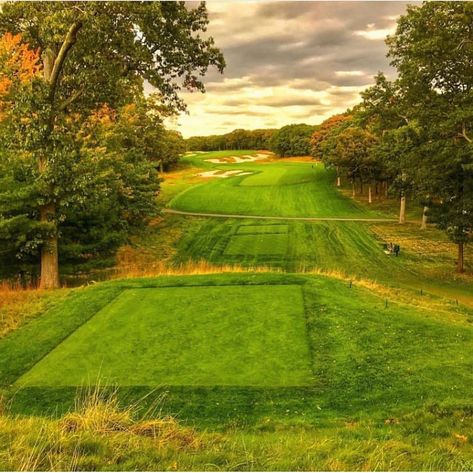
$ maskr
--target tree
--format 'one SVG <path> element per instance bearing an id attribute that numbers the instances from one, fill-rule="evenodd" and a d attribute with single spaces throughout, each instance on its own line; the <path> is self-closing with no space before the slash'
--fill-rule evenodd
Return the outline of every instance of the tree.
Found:
<path id="1" fill-rule="evenodd" d="M 282 127 L 282 128 L 274 133 L 270 141 L 270 150 L 282 157 L 297 156 L 305 156 L 310 154 L 310 140 L 315 128 L 314 126 L 303 124 L 295 124 Z"/>
<path id="2" fill-rule="evenodd" d="M 336 165 L 336 157 L 331 152 L 331 142 L 334 136 L 339 131 L 341 132 L 344 125 L 351 120 L 351 115 L 347 113 L 332 116 L 323 122 L 313 133 L 310 140 L 311 154 L 314 158 L 321 160 L 328 166 L 334 164 L 337 171 L 337 187 L 341 186 L 341 179 L 339 166 Z"/>
<path id="3" fill-rule="evenodd" d="M 406 205 L 407 196 L 413 185 L 412 181 L 409 177 L 409 166 L 414 162 L 406 157 L 412 148 L 412 143 L 410 139 L 414 136 L 408 131 L 413 129 L 411 119 L 408 115 L 409 111 L 404 99 L 402 90 L 397 82 L 392 82 L 387 79 L 384 74 L 380 73 L 375 78 L 375 84 L 362 92 L 362 102 L 355 109 L 356 118 L 360 125 L 368 128 L 377 135 L 380 143 L 376 152 L 378 160 L 387 173 L 386 177 L 392 182 L 391 189 L 397 193 L 400 202 L 399 223 L 405 223 Z M 389 188 L 386 179 L 386 190 Z"/>
<path id="4" fill-rule="evenodd" d="M 74 166 L 74 172 L 82 176 L 82 187 L 78 193 L 81 197 L 81 201 L 59 209 L 64 216 L 61 228 L 59 247 L 62 263 L 82 270 L 89 269 L 109 263 L 117 248 L 128 241 L 130 235 L 144 228 L 152 217 L 156 216 L 159 210 L 156 196 L 159 190 L 159 183 L 154 163 L 148 158 L 148 149 L 145 145 L 145 134 L 140 132 L 147 127 L 146 121 L 142 120 L 139 111 L 141 105 L 130 104 L 114 110 L 107 106 L 101 107 L 79 128 L 75 142 L 80 144 L 79 157 Z"/>
<path id="5" fill-rule="evenodd" d="M 472 240 L 473 234 L 473 30 L 473 4 L 468 2 L 426 2 L 421 6 L 409 6 L 406 14 L 399 19 L 395 34 L 388 39 L 389 55 L 399 74 L 398 83 L 409 114 L 416 120 L 421 131 L 422 141 L 419 146 L 420 153 L 416 162 L 417 180 L 434 202 L 433 216 L 440 227 L 446 229 L 450 237 L 458 246 L 457 271 L 463 272 L 464 245 Z"/>
<path id="6" fill-rule="evenodd" d="M 371 204 L 372 198 L 371 186 L 377 171 L 377 164 L 372 152 L 377 142 L 377 138 L 372 134 L 362 128 L 354 127 L 349 127 L 337 136 L 336 151 L 338 158 L 338 165 L 346 170 L 348 175 L 352 181 L 354 193 L 354 183 L 356 178 L 359 178 L 361 182 L 367 182 L 369 187 L 369 201 Z"/>
<path id="7" fill-rule="evenodd" d="M 208 21 L 205 5 L 201 3 L 196 9 L 188 9 L 183 2 L 106 2 L 102 3 L 66 2 L 38 4 L 36 3 L 4 3 L 0 12 L 0 33 L 21 34 L 32 50 L 40 49 L 42 78 L 35 78 L 35 84 L 27 90 L 17 89 L 10 93 L 13 105 L 7 113 L 8 130 L 4 130 L 4 145 L 10 155 L 21 154 L 37 164 L 37 170 L 28 177 L 35 182 L 36 199 L 30 194 L 31 213 L 27 213 L 31 231 L 39 220 L 47 234 L 35 234 L 33 247 L 41 248 L 41 287 L 52 288 L 59 286 L 58 245 L 60 226 L 65 217 L 60 210 L 71 198 L 71 189 L 79 190 L 82 184 L 73 182 L 76 177 L 70 174 L 74 162 L 81 159 L 75 139 L 76 124 L 85 121 L 100 105 L 107 104 L 114 110 L 142 95 L 144 79 L 156 88 L 163 103 L 172 110 L 182 110 L 186 107 L 177 94 L 182 88 L 205 91 L 201 78 L 210 66 L 215 66 L 222 72 L 224 65 L 223 57 L 211 38 L 204 39 L 197 33 L 205 31 Z M 81 201 L 80 195 L 76 195 L 76 200 Z M 18 226 L 18 232 L 26 233 Z"/>
<path id="8" fill-rule="evenodd" d="M 187 149 L 198 151 L 211 151 L 227 149 L 227 150 L 238 149 L 251 149 L 264 150 L 269 149 L 270 143 L 270 139 L 276 130 L 272 129 L 264 129 L 248 130 L 238 129 L 229 133 L 221 135 L 197 136 L 190 137 L 186 141 Z"/>

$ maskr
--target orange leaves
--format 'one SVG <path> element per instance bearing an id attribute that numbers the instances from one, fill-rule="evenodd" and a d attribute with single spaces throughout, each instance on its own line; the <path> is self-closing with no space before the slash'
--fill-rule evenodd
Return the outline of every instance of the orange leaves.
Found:
<path id="1" fill-rule="evenodd" d="M 24 84 L 32 80 L 41 70 L 41 66 L 39 50 L 31 50 L 28 45 L 22 42 L 22 36 L 9 33 L 5 33 L 0 39 L 0 122 L 6 119 L 6 113 L 13 102 L 13 98 L 9 97 L 15 85 L 19 85 Z"/>
<path id="2" fill-rule="evenodd" d="M 22 38 L 20 34 L 16 35 L 9 33 L 5 33 L 0 39 L 0 99 L 8 94 L 12 86 L 15 81 L 22 83 L 28 82 L 41 71 L 41 67 L 39 50 L 33 50 L 29 49 L 28 45 L 22 42 Z"/>

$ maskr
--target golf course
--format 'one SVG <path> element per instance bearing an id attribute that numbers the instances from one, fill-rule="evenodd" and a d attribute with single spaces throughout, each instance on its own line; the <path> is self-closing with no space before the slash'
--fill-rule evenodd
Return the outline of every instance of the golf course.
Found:
<path id="1" fill-rule="evenodd" d="M 0 471 L 224 471 L 473 471 L 473 2 L 289 1 L 113 2 L 0 0 Z"/>
<path id="2" fill-rule="evenodd" d="M 289 163 L 267 154 L 263 159 L 248 163 L 208 162 L 236 155 L 257 155 L 257 151 L 238 152 L 229 151 L 185 155 L 178 171 L 164 178 L 162 198 L 165 208 L 161 222 L 134 243 L 135 252 L 147 254 L 143 270 L 169 243 L 166 234 L 172 234 L 168 275 L 115 280 L 68 290 L 66 295 L 48 301 L 47 309 L 0 338 L 0 370 L 3 389 L 11 410 L 19 415 L 68 416 L 82 390 L 101 388 L 103 397 L 112 392 L 122 404 L 136 403 L 145 417 L 159 405 L 160 415 L 173 416 L 187 426 L 209 432 L 222 432 L 240 448 L 236 435 L 245 435 L 250 443 L 263 434 L 255 449 L 276 435 L 290 443 L 298 436 L 298 449 L 315 430 L 327 436 L 349 434 L 348 445 L 355 450 L 374 435 L 387 442 L 380 467 L 408 465 L 463 468 L 453 455 L 450 463 L 441 455 L 427 459 L 422 452 L 422 442 L 432 442 L 431 434 L 418 432 L 415 419 L 426 416 L 450 429 L 472 432 L 473 418 L 468 410 L 473 382 L 473 295 L 470 275 L 459 281 L 445 278 L 454 257 L 453 250 L 440 232 L 430 228 L 422 234 L 415 219 L 401 227 L 396 221 L 394 204 L 369 207 L 364 201 L 353 199 L 334 185 L 334 175 L 321 164 L 295 158 Z M 404 447 L 388 443 L 407 432 L 417 444 L 407 464 L 393 460 Z M 403 242 L 400 256 L 388 255 L 383 249 L 383 235 Z M 467 446 L 448 436 L 442 442 L 464 455 Z M 202 173 L 239 169 L 244 175 L 202 177 Z M 356 468 L 373 463 L 358 463 L 355 454 L 346 453 L 345 467 Z M 323 448 L 314 447 L 312 455 L 329 468 Z M 194 467 L 206 469 L 205 453 L 192 459 Z M 233 468 L 230 454 L 219 459 L 221 468 Z M 282 468 L 292 469 L 301 466 L 285 458 Z M 246 468 L 264 468 L 264 464 L 257 460 Z M 339 446 L 332 445 L 328 451 L 335 455 Z M 204 260 L 208 267 L 199 272 Z"/>

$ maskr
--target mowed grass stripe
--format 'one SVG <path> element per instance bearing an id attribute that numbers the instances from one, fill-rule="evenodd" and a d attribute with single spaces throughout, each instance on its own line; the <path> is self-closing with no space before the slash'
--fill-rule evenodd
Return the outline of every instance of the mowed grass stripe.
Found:
<path id="1" fill-rule="evenodd" d="M 135 289 L 126 290 L 114 301 L 74 333 L 17 381 L 17 386 L 73 386 L 96 383 L 99 379 L 102 383 L 126 386 L 193 385 L 295 386 L 306 385 L 312 382 L 303 302 L 301 289 L 298 285 L 269 286 L 236 286 Z"/>
<path id="2" fill-rule="evenodd" d="M 278 224 L 274 224 L 272 225 L 242 225 L 237 229 L 237 234 L 281 234 L 288 233 L 289 227 L 288 225 Z"/>

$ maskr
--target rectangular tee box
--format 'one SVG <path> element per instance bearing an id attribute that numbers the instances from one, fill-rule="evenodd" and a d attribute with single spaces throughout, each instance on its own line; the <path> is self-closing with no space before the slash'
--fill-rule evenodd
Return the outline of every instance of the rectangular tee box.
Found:
<path id="1" fill-rule="evenodd" d="M 278 234 L 260 234 L 254 235 L 246 234 L 238 235 L 232 235 L 224 251 L 224 255 L 229 256 L 258 256 L 262 255 L 271 256 L 283 256 L 287 253 L 288 241 L 288 234 L 282 233 Z"/>
<path id="2" fill-rule="evenodd" d="M 267 225 L 243 225 L 239 226 L 237 233 L 238 235 L 245 234 L 283 234 L 288 233 L 288 224 L 269 224 Z"/>
<path id="3" fill-rule="evenodd" d="M 132 289 L 124 290 L 119 296 L 61 343 L 16 382 L 16 386 L 72 386 L 102 384 L 129 386 L 197 385 L 270 386 L 296 386 L 309 385 L 312 380 L 311 363 L 307 338 L 302 291 L 298 285 L 237 285 L 233 286 L 206 286 Z"/>

